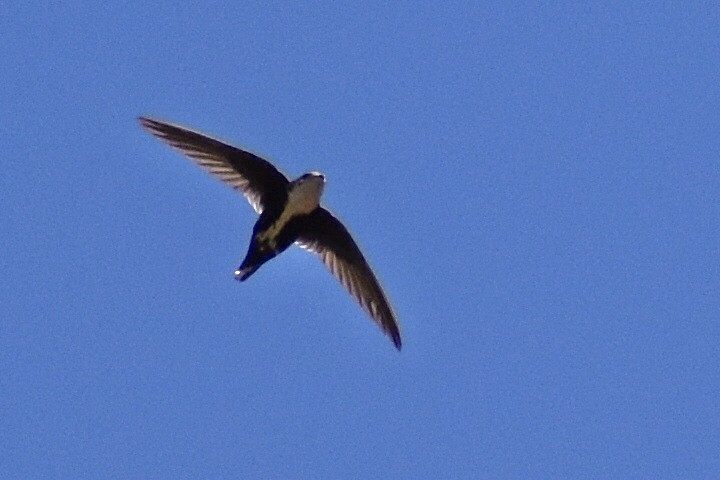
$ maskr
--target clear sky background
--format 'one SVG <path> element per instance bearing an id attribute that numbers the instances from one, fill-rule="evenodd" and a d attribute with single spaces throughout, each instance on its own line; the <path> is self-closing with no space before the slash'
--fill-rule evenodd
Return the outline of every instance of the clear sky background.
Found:
<path id="1" fill-rule="evenodd" d="M 720 473 L 720 11 L 712 2 L 504 2 L 346 3 L 211 2 L 193 6 L 176 2 L 4 2 L 0 9 L 0 160 L 0 470 L 2 478 L 300 478 L 668 478 L 716 479 Z M 316 169 L 327 175 L 324 201 L 352 230 L 392 300 L 401 324 L 405 349 L 399 354 L 318 260 L 295 246 L 240 285 L 232 275 L 244 255 L 256 216 L 246 200 L 143 131 L 135 119 L 142 114 L 178 122 L 263 154 L 292 177 Z"/>

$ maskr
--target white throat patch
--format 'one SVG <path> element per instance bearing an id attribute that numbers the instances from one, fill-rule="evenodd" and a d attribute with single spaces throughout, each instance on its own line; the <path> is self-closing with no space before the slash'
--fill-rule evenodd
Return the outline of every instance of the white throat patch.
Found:
<path id="1" fill-rule="evenodd" d="M 323 176 L 314 172 L 293 182 L 292 188 L 290 189 L 288 197 L 288 203 L 285 210 L 290 216 L 297 214 L 306 214 L 312 212 L 319 204 L 324 187 L 325 180 Z"/>
<path id="2" fill-rule="evenodd" d="M 278 234 L 292 217 L 310 213 L 319 206 L 321 196 L 323 192 L 325 180 L 321 174 L 313 172 L 294 180 L 288 193 L 288 199 L 285 208 L 278 219 L 263 233 L 258 236 L 258 241 L 269 240 L 272 248 L 276 247 L 274 240 Z"/>

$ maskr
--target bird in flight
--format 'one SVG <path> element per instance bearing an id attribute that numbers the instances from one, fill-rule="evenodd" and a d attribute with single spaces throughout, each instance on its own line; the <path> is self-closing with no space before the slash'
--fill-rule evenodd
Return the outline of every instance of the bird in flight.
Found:
<path id="1" fill-rule="evenodd" d="M 243 194 L 258 214 L 246 256 L 235 272 L 235 278 L 241 282 L 246 280 L 262 265 L 287 249 L 293 243 L 318 255 L 331 272 L 386 334 L 390 337 L 397 349 L 401 350 L 401 339 L 396 317 L 380 284 L 356 243 L 344 225 L 331 213 L 319 204 L 325 182 L 324 176 L 317 172 L 307 173 L 291 181 L 267 160 L 246 151 L 182 126 L 140 116 L 139 121 L 146 130 L 190 158 L 201 167 Z"/>

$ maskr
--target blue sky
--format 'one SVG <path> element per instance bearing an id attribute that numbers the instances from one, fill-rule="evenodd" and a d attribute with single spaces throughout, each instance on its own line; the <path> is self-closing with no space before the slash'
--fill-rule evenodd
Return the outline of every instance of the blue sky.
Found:
<path id="1" fill-rule="evenodd" d="M 0 470 L 5 478 L 715 478 L 720 470 L 720 163 L 720 8 L 710 3 L 665 2 L 457 3 L 368 4 L 208 2 L 202 5 L 9 2 L 0 7 L 2 174 L 0 178 L 0 267 Z M 143 131 L 135 120 L 141 113 L 181 123 L 265 155 L 292 177 L 314 169 L 327 175 L 324 203 L 348 225 L 384 284 L 401 322 L 405 349 L 399 354 L 314 256 L 293 247 L 241 285 L 231 277 L 246 251 L 255 214 L 243 198 Z"/>

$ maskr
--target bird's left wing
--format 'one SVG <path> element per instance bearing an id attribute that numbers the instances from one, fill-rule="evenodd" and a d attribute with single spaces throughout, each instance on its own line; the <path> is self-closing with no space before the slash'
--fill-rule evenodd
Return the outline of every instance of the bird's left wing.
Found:
<path id="1" fill-rule="evenodd" d="M 341 222 L 324 208 L 319 207 L 301 221 L 300 234 L 296 242 L 299 246 L 317 254 L 328 268 L 386 334 L 390 336 L 397 349 L 401 349 L 401 337 L 396 317 L 382 288 L 353 238 Z"/>
<path id="2" fill-rule="evenodd" d="M 286 176 L 265 159 L 185 127 L 141 116 L 139 120 L 142 126 L 155 136 L 186 155 L 206 171 L 214 175 L 242 193 L 259 214 L 272 203 L 284 201 L 285 192 L 289 182 Z"/>

